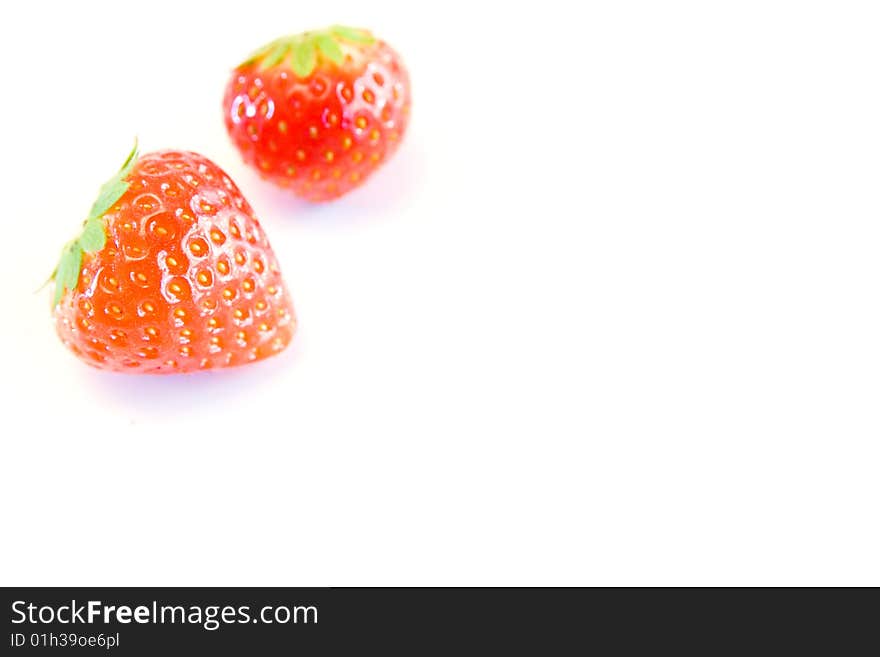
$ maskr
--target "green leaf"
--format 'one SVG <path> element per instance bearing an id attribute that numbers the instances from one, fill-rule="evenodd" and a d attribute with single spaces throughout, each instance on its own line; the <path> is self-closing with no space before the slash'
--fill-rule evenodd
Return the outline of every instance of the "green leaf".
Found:
<path id="1" fill-rule="evenodd" d="M 103 216 L 121 197 L 127 190 L 130 184 L 126 179 L 131 173 L 137 160 L 137 139 L 133 147 L 119 171 L 101 187 L 99 194 L 91 209 L 80 236 L 64 245 L 58 264 L 49 280 L 55 280 L 55 290 L 53 307 L 58 304 L 66 290 L 74 290 L 78 284 L 84 251 L 90 253 L 101 250 L 106 244 L 106 236 Z"/>
<path id="2" fill-rule="evenodd" d="M 290 42 L 279 41 L 267 51 L 260 64 L 261 68 L 266 69 L 274 66 L 281 61 L 287 54 L 290 48 Z"/>
<path id="3" fill-rule="evenodd" d="M 91 253 L 101 250 L 104 246 L 106 242 L 106 236 L 104 228 L 104 224 L 101 218 L 94 218 L 87 221 L 83 231 L 78 241 L 80 246 L 83 251 Z"/>
<path id="4" fill-rule="evenodd" d="M 263 45 L 259 48 L 255 50 L 244 60 L 237 66 L 242 67 L 254 63 L 264 58 L 277 46 L 283 43 L 289 47 L 289 38 L 284 37 L 272 41 Z"/>
<path id="5" fill-rule="evenodd" d="M 246 66 L 251 64 L 255 62 L 265 55 L 272 46 L 274 42 L 273 43 L 267 44 L 254 51 L 244 60 L 238 64 L 238 68 Z"/>
<path id="6" fill-rule="evenodd" d="M 321 53 L 334 63 L 338 65 L 342 64 L 344 60 L 344 55 L 339 45 L 333 37 L 326 34 L 318 34 L 316 37 L 316 42 Z"/>
<path id="7" fill-rule="evenodd" d="M 340 65 L 344 62 L 344 54 L 340 44 L 340 40 L 361 44 L 373 44 L 376 40 L 368 30 L 338 25 L 327 28 L 279 38 L 260 47 L 238 66 L 242 67 L 256 64 L 264 70 L 278 66 L 290 55 L 293 71 L 299 77 L 308 77 L 316 67 L 319 52 L 330 61 Z"/>
<path id="8" fill-rule="evenodd" d="M 53 303 L 53 308 L 58 305 L 64 293 L 65 289 L 71 290 L 75 289 L 79 279 L 82 259 L 82 251 L 77 240 L 75 240 L 65 245 L 55 273 L 55 291 Z"/>
<path id="9" fill-rule="evenodd" d="M 315 48 L 315 44 L 312 38 L 306 37 L 295 45 L 293 51 L 292 63 L 295 74 L 299 77 L 304 78 L 311 74 L 315 67 L 317 62 L 317 53 Z"/>
<path id="10" fill-rule="evenodd" d="M 366 30 L 348 27 L 346 26 L 337 25 L 330 28 L 331 32 L 344 39 L 352 42 L 359 43 L 370 44 L 374 42 L 375 38 Z"/>
<path id="11" fill-rule="evenodd" d="M 128 187 L 128 184 L 117 180 L 107 181 L 102 187 L 98 197 L 90 211 L 90 216 L 102 216 L 111 209 L 118 199 L 124 194 Z"/>
<path id="12" fill-rule="evenodd" d="M 89 218 L 101 217 L 112 208 L 114 204 L 118 201 L 128 188 L 129 184 L 125 179 L 131 172 L 137 159 L 137 140 L 135 140 L 134 146 L 120 169 L 115 175 L 102 185 L 99 194 L 90 211 Z"/>

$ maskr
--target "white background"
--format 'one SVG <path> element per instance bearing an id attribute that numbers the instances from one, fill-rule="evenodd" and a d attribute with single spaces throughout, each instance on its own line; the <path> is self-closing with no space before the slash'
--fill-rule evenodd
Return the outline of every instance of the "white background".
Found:
<path id="1" fill-rule="evenodd" d="M 876 3 L 791 1 L 530 3 L 248 2 L 5 3 L 0 20 L 2 215 L 2 417 L 0 583 L 10 585 L 880 584 L 878 496 L 880 492 L 880 355 L 878 187 L 880 168 L 879 20 Z M 60 345 L 49 317 L 49 291 L 34 295 L 106 178 L 116 170 L 137 133 L 144 152 L 168 147 L 198 150 L 225 168 L 249 198 L 275 247 L 298 312 L 301 330 L 284 356 L 238 370 L 171 378 L 108 374 L 85 367 Z M 413 120 L 400 152 L 366 187 L 331 205 L 310 206 L 290 198 L 246 169 L 224 133 L 220 104 L 229 68 L 258 45 L 277 36 L 335 22 L 368 26 L 404 54 L 414 86 Z"/>

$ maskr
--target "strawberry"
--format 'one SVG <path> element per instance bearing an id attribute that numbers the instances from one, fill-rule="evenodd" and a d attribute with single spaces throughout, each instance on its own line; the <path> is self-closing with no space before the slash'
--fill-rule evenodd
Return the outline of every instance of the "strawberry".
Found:
<path id="1" fill-rule="evenodd" d="M 55 276 L 54 312 L 58 334 L 65 345 L 89 364 L 101 369 L 131 372 L 176 373 L 238 365 L 268 357 L 287 347 L 296 328 L 293 309 L 272 250 L 251 208 L 233 182 L 217 165 L 197 153 L 166 150 L 137 157 L 136 146 L 118 173 L 101 188 L 80 236 L 65 245 Z"/>
<path id="2" fill-rule="evenodd" d="M 361 184 L 395 152 L 405 132 L 410 108 L 410 88 L 408 75 L 399 56 L 385 43 L 364 30 L 335 26 L 326 29 L 280 38 L 262 47 L 234 70 L 226 88 L 224 100 L 225 124 L 230 135 L 246 162 L 257 168 L 262 176 L 311 201 L 324 201 L 336 198 Z"/>

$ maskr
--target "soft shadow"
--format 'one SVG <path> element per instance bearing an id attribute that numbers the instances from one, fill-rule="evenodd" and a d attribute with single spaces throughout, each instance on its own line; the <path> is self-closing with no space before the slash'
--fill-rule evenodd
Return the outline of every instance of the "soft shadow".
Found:
<path id="1" fill-rule="evenodd" d="M 294 343 L 281 353 L 261 361 L 241 366 L 186 374 L 151 375 L 104 372 L 89 368 L 83 376 L 83 385 L 93 389 L 96 397 L 111 405 L 136 411 L 140 414 L 160 413 L 164 419 L 200 411 L 207 412 L 218 407 L 239 403 L 276 387 L 295 365 L 299 350 Z"/>
<path id="2" fill-rule="evenodd" d="M 424 183 L 427 159 L 417 143 L 404 142 L 396 154 L 358 188 L 333 201 L 321 203 L 309 203 L 251 172 L 241 174 L 242 187 L 249 190 L 247 196 L 262 223 L 271 225 L 289 221 L 327 223 L 339 225 L 373 222 L 392 216 L 412 203 Z"/>

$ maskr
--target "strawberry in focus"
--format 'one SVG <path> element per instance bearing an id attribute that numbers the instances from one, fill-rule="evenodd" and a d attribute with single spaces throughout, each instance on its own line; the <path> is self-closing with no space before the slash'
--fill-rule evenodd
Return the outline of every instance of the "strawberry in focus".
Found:
<path id="1" fill-rule="evenodd" d="M 230 178 L 215 164 L 197 153 L 166 150 L 138 157 L 135 148 L 119 172 L 103 186 L 80 235 L 65 246 L 55 274 L 55 296 L 53 304 L 57 330 L 64 344 L 85 362 L 100 369 L 126 372 L 177 373 L 239 365 L 268 357 L 286 348 L 296 328 L 293 308 L 272 249 L 249 205 Z"/>
<path id="2" fill-rule="evenodd" d="M 335 26 L 326 29 L 278 39 L 262 47 L 234 70 L 226 88 L 224 100 L 225 124 L 230 135 L 246 162 L 256 168 L 262 176 L 308 200 L 325 201 L 339 197 L 362 183 L 397 150 L 406 129 L 410 107 L 410 88 L 408 75 L 398 54 L 389 46 L 365 30 Z"/>

